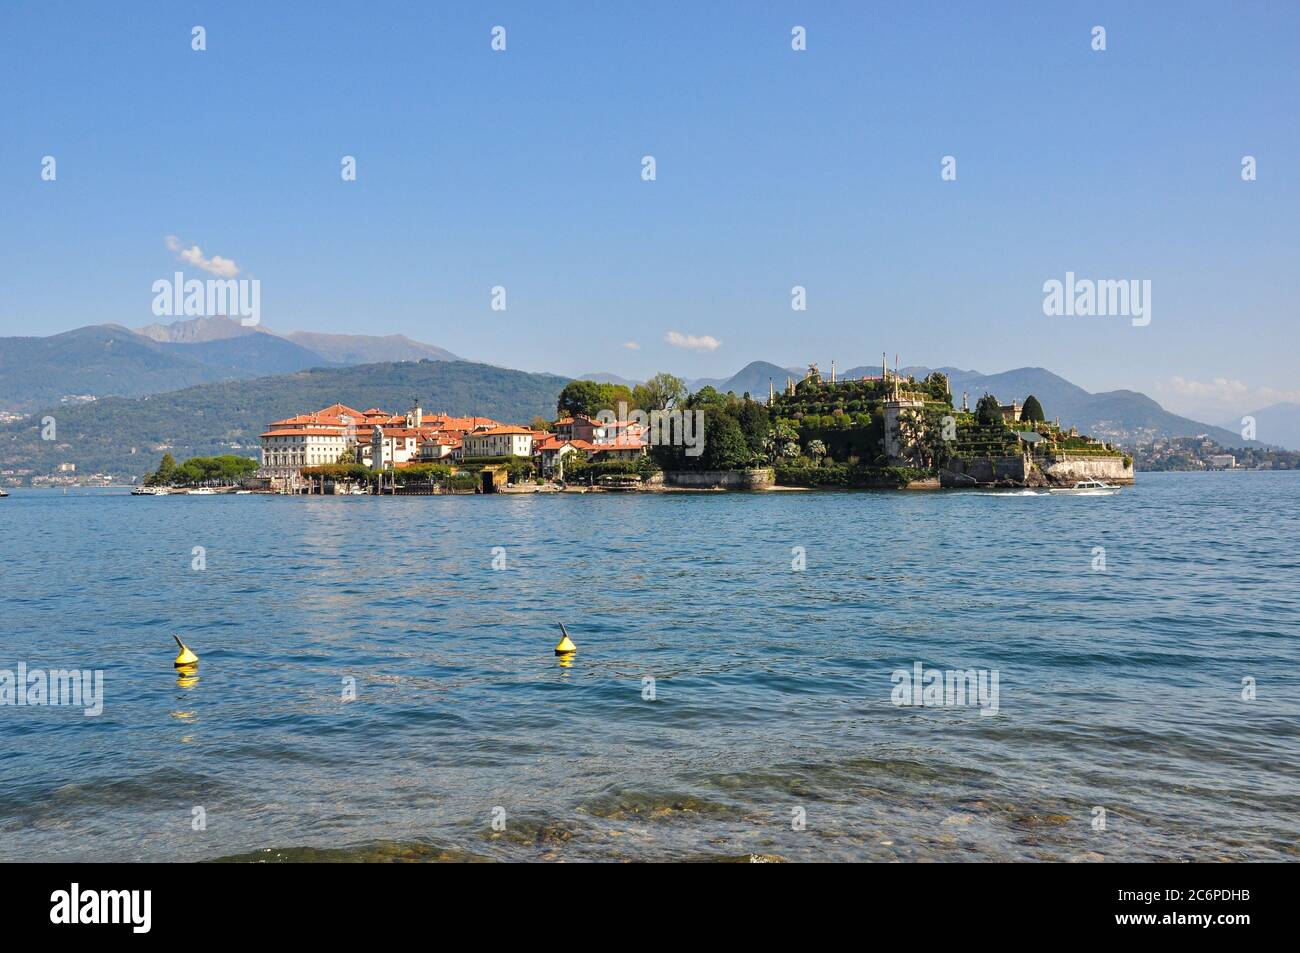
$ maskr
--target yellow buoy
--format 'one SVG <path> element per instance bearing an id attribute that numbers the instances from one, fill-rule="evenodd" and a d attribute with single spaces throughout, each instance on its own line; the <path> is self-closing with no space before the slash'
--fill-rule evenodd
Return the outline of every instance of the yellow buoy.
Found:
<path id="1" fill-rule="evenodd" d="M 562 638 L 555 648 L 555 654 L 560 655 L 568 655 L 576 652 L 576 646 L 569 637 L 567 631 L 562 623 L 559 624 L 563 634 Z"/>
<path id="2" fill-rule="evenodd" d="M 197 655 L 192 652 L 177 636 L 173 636 L 180 650 L 174 664 L 178 669 L 196 665 L 199 660 Z"/>

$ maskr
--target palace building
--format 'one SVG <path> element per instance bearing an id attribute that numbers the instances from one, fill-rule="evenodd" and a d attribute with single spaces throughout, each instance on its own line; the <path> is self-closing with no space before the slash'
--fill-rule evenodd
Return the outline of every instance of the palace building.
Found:
<path id="1" fill-rule="evenodd" d="M 375 468 L 390 468 L 416 462 L 434 462 L 459 451 L 466 434 L 500 427 L 499 422 L 485 417 L 456 417 L 445 413 L 426 417 L 417 399 L 405 414 L 393 414 L 375 407 L 361 411 L 338 402 L 315 412 L 275 421 L 260 435 L 262 456 L 259 476 L 268 480 L 273 488 L 291 492 L 303 485 L 303 468 L 354 461 Z"/>
<path id="2" fill-rule="evenodd" d="M 312 413 L 275 421 L 260 435 L 262 455 L 258 474 L 272 489 L 292 493 L 308 486 L 304 468 L 353 463 L 375 470 L 389 471 L 431 463 L 473 466 L 483 458 L 515 457 L 533 460 L 538 473 L 549 474 L 560 468 L 562 459 L 570 453 L 592 461 L 620 460 L 633 461 L 645 455 L 649 444 L 644 423 L 623 421 L 604 422 L 581 415 L 558 420 L 554 432 L 507 424 L 482 416 L 425 415 L 417 398 L 405 414 L 392 414 L 376 407 L 361 411 L 339 402 Z"/>

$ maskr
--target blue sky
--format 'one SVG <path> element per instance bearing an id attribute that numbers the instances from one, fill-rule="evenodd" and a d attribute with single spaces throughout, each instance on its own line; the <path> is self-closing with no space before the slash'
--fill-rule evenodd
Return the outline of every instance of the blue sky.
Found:
<path id="1" fill-rule="evenodd" d="M 90 323 L 150 324 L 151 284 L 179 267 L 165 235 L 230 259 L 262 285 L 262 321 L 272 329 L 405 334 L 483 361 L 530 370 L 726 376 L 750 361 L 873 363 L 883 349 L 907 362 L 994 371 L 1041 364 L 1092 390 L 1132 386 L 1179 410 L 1216 420 L 1300 392 L 1294 360 L 1300 263 L 1300 4 L 550 3 L 87 4 L 8 2 L 0 11 L 0 249 L 6 268 L 0 335 L 53 333 Z M 1043 281 L 1078 276 L 1152 281 L 1152 320 L 1043 316 Z M 669 345 L 669 332 L 721 342 L 712 350 Z M 790 310 L 791 286 L 807 287 L 808 311 Z M 357 157 L 358 181 L 341 181 L 341 156 Z M 1258 181 L 1241 181 L 1241 156 L 1257 157 Z M 808 51 L 791 51 L 792 26 L 806 26 Z M 957 181 L 940 180 L 942 156 L 957 157 Z M 507 311 L 489 309 L 492 286 L 507 288 Z M 41 156 L 57 158 L 57 180 L 40 180 Z M 207 51 L 189 48 L 193 25 L 206 27 Z M 641 180 L 641 156 L 655 156 L 657 181 Z M 1092 26 L 1106 27 L 1107 51 L 1090 49 Z M 507 51 L 490 50 L 490 30 L 506 27 Z"/>

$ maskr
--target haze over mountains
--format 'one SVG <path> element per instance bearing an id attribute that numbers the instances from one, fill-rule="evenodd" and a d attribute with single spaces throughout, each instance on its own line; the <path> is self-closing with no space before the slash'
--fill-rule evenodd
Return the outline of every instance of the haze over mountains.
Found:
<path id="1" fill-rule="evenodd" d="M 1294 450 L 1300 450 L 1300 403 L 1292 402 L 1280 402 L 1242 415 L 1255 418 L 1256 436 L 1265 443 L 1274 444 Z M 1236 429 L 1241 427 L 1241 419 L 1224 421 L 1224 426 L 1228 429 Z"/>

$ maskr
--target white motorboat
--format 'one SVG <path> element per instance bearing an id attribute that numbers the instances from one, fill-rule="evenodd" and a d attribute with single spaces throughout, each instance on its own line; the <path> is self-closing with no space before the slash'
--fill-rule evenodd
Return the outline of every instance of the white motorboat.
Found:
<path id="1" fill-rule="evenodd" d="M 166 487 L 144 486 L 137 486 L 131 490 L 131 495 L 142 496 L 158 496 L 169 495 L 170 489 Z"/>
<path id="2" fill-rule="evenodd" d="M 192 489 L 186 491 L 187 495 L 214 495 L 215 491 L 213 489 L 206 487 L 202 487 L 198 488 Z"/>
<path id="3" fill-rule="evenodd" d="M 1086 495 L 1112 495 L 1120 491 L 1120 487 L 1097 480 L 1086 480 L 1077 482 L 1071 487 L 1052 488 L 1051 492 L 1057 494 Z"/>

